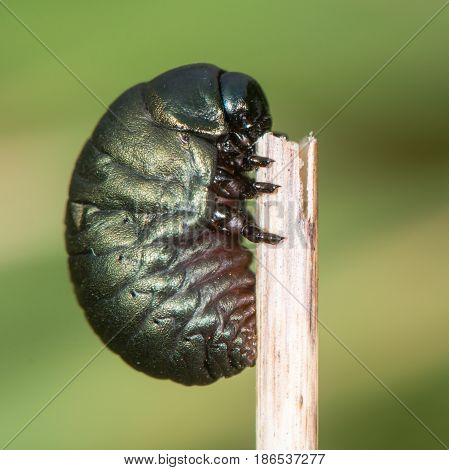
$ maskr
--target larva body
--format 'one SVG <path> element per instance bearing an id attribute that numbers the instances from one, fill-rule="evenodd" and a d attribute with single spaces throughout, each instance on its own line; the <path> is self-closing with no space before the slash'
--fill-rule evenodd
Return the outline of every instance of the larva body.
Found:
<path id="1" fill-rule="evenodd" d="M 71 275 L 79 302 L 93 328 L 109 348 L 116 352 L 133 367 L 154 377 L 167 378 L 188 385 L 210 383 L 223 376 L 229 377 L 254 364 L 256 347 L 255 326 L 254 277 L 249 270 L 250 253 L 239 244 L 241 234 L 254 241 L 277 242 L 276 236 L 261 232 L 239 205 L 239 199 L 253 196 L 260 190 L 274 190 L 268 183 L 256 183 L 240 174 L 255 166 L 269 163 L 252 153 L 255 139 L 270 127 L 268 108 L 263 94 L 259 97 L 261 109 L 247 135 L 237 140 L 232 111 L 226 109 L 226 95 L 231 102 L 235 93 L 250 79 L 258 94 L 262 93 L 253 80 L 242 74 L 229 74 L 209 64 L 196 64 L 175 69 L 128 90 L 115 101 L 100 121 L 81 152 L 72 175 L 66 217 L 66 240 Z"/>

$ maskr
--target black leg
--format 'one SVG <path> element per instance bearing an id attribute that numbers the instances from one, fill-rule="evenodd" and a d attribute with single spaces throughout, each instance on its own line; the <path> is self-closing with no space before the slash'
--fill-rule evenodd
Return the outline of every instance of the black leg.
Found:
<path id="1" fill-rule="evenodd" d="M 248 213 L 243 209 L 238 209 L 225 204 L 221 204 L 216 207 L 210 222 L 210 227 L 220 232 L 232 234 L 240 234 L 249 240 L 255 243 L 263 242 L 273 244 L 279 243 L 284 237 L 266 232 L 259 228 L 249 213 Z"/>
<path id="2" fill-rule="evenodd" d="M 218 152 L 218 164 L 221 166 L 237 172 L 244 172 L 251 171 L 259 167 L 266 167 L 274 161 L 272 159 L 255 155 L 253 147 L 239 153 L 234 153 Z"/>
<path id="3" fill-rule="evenodd" d="M 253 155 L 249 157 L 247 157 L 249 161 L 253 166 L 254 167 L 267 167 L 270 163 L 274 162 L 274 160 L 269 158 Z"/>
<path id="4" fill-rule="evenodd" d="M 217 144 L 218 158 L 218 164 L 223 167 L 231 169 L 238 172 L 242 172 L 251 171 L 259 167 L 265 167 L 272 163 L 275 160 L 255 155 L 255 144 L 246 138 L 243 138 L 245 134 L 237 133 L 230 133 L 222 138 Z"/>
<path id="5" fill-rule="evenodd" d="M 253 243 L 258 243 L 262 242 L 272 244 L 277 244 L 284 239 L 284 237 L 274 234 L 266 232 L 263 232 L 260 228 L 255 225 L 251 225 L 247 224 L 249 225 L 244 226 L 242 230 L 242 235 L 250 241 L 255 242 Z"/>
<path id="6" fill-rule="evenodd" d="M 247 199 L 255 197 L 259 193 L 273 193 L 279 186 L 275 184 L 264 182 L 256 182 L 252 179 L 238 173 L 231 173 L 222 168 L 217 168 L 212 186 L 212 190 L 220 197 L 231 199 Z"/>
<path id="7" fill-rule="evenodd" d="M 216 203 L 216 207 L 209 223 L 210 228 L 232 235 L 241 235 L 255 243 L 263 242 L 273 244 L 279 243 L 284 237 L 265 232 L 257 226 L 254 220 L 244 209 L 240 209 L 235 206 L 236 200 L 242 200 L 255 197 L 259 193 L 273 193 L 279 186 L 275 184 L 264 182 L 257 182 L 241 174 L 259 167 L 265 167 L 272 163 L 272 159 L 255 155 L 255 141 L 260 133 L 253 135 L 244 131 L 230 132 L 221 138 L 217 144 L 217 160 L 218 166 L 211 189 L 219 197 L 229 202 Z"/>

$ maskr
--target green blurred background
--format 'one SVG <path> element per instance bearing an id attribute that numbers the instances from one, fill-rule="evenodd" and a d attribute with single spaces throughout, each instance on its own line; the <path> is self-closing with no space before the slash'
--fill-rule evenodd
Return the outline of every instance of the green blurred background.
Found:
<path id="1" fill-rule="evenodd" d="M 449 7 L 320 135 L 320 319 L 396 393 L 444 442 L 449 443 L 449 302 L 448 291 L 449 269 L 448 113 L 449 107 Z M 10 0 L 5 3 L 107 104 L 125 89 L 177 65 L 205 61 L 255 76 L 264 88 L 271 105 L 275 127 L 296 139 L 318 128 L 443 4 L 443 0 L 313 1 L 124 1 L 30 2 Z M 0 209 L 2 217 L 0 242 L 0 445 L 4 443 L 97 352 L 102 345 L 84 319 L 69 281 L 63 242 L 63 215 L 70 172 L 81 146 L 104 111 L 101 105 L 0 5 L 1 56 L 0 77 Z M 189 449 L 254 448 L 255 370 L 204 388 L 189 388 L 149 378 L 137 372 L 106 350 L 13 442 L 10 448 L 82 448 Z M 320 333 L 320 448 L 441 448 L 440 444 L 388 394 L 322 327 Z"/>

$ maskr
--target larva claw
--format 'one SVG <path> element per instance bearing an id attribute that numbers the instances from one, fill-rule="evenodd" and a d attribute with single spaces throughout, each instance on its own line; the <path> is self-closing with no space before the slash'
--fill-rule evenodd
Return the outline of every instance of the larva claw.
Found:
<path id="1" fill-rule="evenodd" d="M 276 189 L 280 187 L 280 186 L 275 184 L 264 182 L 254 182 L 253 184 L 254 190 L 255 188 L 257 192 L 266 193 L 273 193 Z"/>
<path id="2" fill-rule="evenodd" d="M 254 155 L 249 158 L 252 165 L 259 167 L 266 167 L 270 164 L 274 162 L 274 160 L 269 158 L 262 157 Z"/>
<path id="3" fill-rule="evenodd" d="M 242 234 L 250 241 L 257 243 L 263 242 L 275 245 L 282 241 L 285 237 L 270 233 L 261 231 L 257 226 L 253 225 L 245 225 L 242 230 Z"/>

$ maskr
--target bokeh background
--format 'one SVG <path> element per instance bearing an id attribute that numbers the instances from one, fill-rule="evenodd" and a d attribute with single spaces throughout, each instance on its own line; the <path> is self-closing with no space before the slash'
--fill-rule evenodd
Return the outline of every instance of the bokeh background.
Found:
<path id="1" fill-rule="evenodd" d="M 449 7 L 340 115 L 319 135 L 320 163 L 320 319 L 403 400 L 442 441 L 449 444 L 449 293 L 449 199 L 448 124 L 449 110 Z M 32 2 L 5 0 L 10 9 L 107 104 L 128 87 L 178 65 L 195 62 L 208 62 L 256 76 L 270 100 L 275 127 L 296 139 L 320 128 L 363 83 L 443 4 L 443 0 L 313 1 L 124 1 Z M 0 441 L 2 445 L 98 351 L 101 345 L 77 306 L 69 280 L 63 241 L 63 216 L 69 177 L 79 150 L 105 110 L 4 7 L 0 4 L 0 207 L 1 219 L 0 242 Z M 204 388 L 189 388 L 149 378 L 137 372 L 106 350 L 11 444 L 10 448 L 246 449 L 255 447 L 255 370 Z M 320 331 L 320 448 L 442 448 L 440 444 L 383 389 L 322 327 Z"/>

